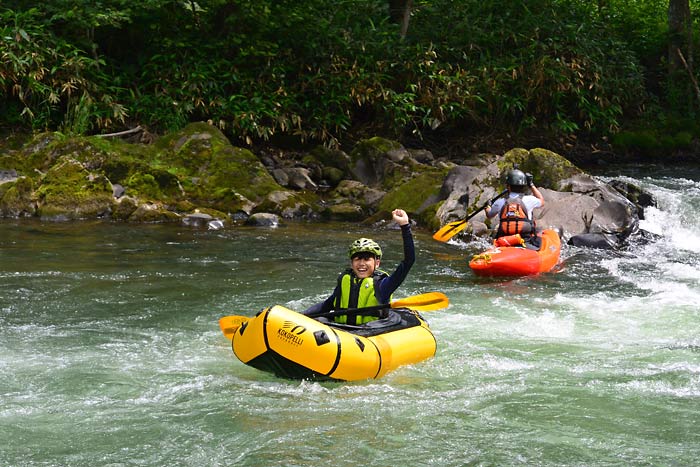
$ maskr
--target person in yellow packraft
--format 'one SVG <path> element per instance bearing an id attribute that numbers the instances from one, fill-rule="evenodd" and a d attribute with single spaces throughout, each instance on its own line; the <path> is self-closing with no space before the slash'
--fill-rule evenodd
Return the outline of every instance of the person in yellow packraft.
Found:
<path id="1" fill-rule="evenodd" d="M 496 234 L 495 246 L 514 246 L 519 245 L 535 249 L 539 249 L 542 240 L 537 235 L 536 223 L 533 218 L 533 209 L 544 207 L 545 201 L 542 195 L 533 182 L 533 176 L 518 169 L 511 169 L 506 176 L 506 186 L 508 190 L 507 196 L 497 200 L 491 205 L 486 205 L 485 214 L 489 219 L 499 214 L 499 224 Z M 524 194 L 529 186 L 532 195 Z"/>
<path id="2" fill-rule="evenodd" d="M 363 308 L 384 304 L 389 305 L 393 293 L 403 282 L 415 261 L 415 249 L 408 215 L 401 209 L 395 209 L 392 213 L 392 218 L 400 227 L 403 241 L 404 257 L 391 275 L 379 269 L 382 256 L 381 247 L 374 240 L 367 238 L 360 238 L 351 243 L 348 249 L 348 256 L 350 260 L 350 267 L 339 275 L 336 286 L 331 295 L 325 300 L 312 306 L 302 313 L 312 317 L 329 313 L 332 310 L 337 310 Z M 333 317 L 333 322 L 345 324 L 358 325 L 378 319 L 378 314 L 341 313 Z"/>

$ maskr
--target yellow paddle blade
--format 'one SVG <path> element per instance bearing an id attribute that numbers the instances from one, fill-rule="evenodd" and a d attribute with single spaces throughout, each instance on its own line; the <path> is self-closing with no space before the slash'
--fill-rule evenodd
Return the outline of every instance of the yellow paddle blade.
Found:
<path id="1" fill-rule="evenodd" d="M 484 204 L 479 208 L 469 215 L 463 220 L 450 222 L 437 231 L 432 238 L 438 241 L 445 242 L 452 238 L 455 235 L 463 230 L 467 226 L 467 222 L 488 206 L 492 204 L 501 197 L 509 193 L 509 190 L 505 190 Z"/>
<path id="2" fill-rule="evenodd" d="M 391 302 L 391 307 L 394 308 L 404 307 L 413 309 L 419 311 L 431 311 L 446 308 L 449 304 L 449 300 L 447 296 L 440 292 L 431 292 L 409 297 Z"/>
<path id="3" fill-rule="evenodd" d="M 223 333 L 228 339 L 232 339 L 233 335 L 242 324 L 246 322 L 250 319 L 249 317 L 232 315 L 233 316 L 225 316 L 219 319 L 219 324 L 221 329 Z"/>
<path id="4" fill-rule="evenodd" d="M 467 225 L 467 220 L 460 220 L 458 221 L 454 221 L 447 224 L 440 229 L 433 235 L 433 239 L 438 241 L 445 242 L 452 238 L 455 235 L 464 230 Z"/>

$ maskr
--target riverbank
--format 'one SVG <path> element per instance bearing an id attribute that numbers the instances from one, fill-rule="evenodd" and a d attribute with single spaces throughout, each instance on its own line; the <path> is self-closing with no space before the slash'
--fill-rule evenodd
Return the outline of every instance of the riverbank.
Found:
<path id="1" fill-rule="evenodd" d="M 531 130 L 521 134 L 514 134 L 503 130 L 485 132 L 434 131 L 419 138 L 409 134 L 397 139 L 405 147 L 418 150 L 427 150 L 439 158 L 457 162 L 475 160 L 488 154 L 503 154 L 514 147 L 531 148 L 539 147 L 548 149 L 562 156 L 584 170 L 598 172 L 607 166 L 620 165 L 700 165 L 700 138 L 691 138 L 687 146 L 680 147 L 674 146 L 662 147 L 660 142 L 647 141 L 645 146 L 640 145 L 626 148 L 616 148 L 607 137 L 591 139 L 584 136 L 553 137 L 545 132 Z M 315 144 L 302 144 L 291 137 L 272 141 L 256 141 L 249 147 L 255 154 L 274 154 L 283 159 L 294 160 L 298 154 L 312 150 Z M 19 149 L 34 136 L 25 129 L 18 127 L 0 127 L 0 152 Z M 140 127 L 136 127 L 124 132 L 120 139 L 133 144 L 150 144 L 163 135 L 154 134 Z M 348 133 L 341 143 L 340 149 L 348 152 L 362 139 L 382 135 L 366 133 L 363 129 Z"/>
<path id="2" fill-rule="evenodd" d="M 235 146 L 220 130 L 206 123 L 192 123 L 177 132 L 156 138 L 144 130 L 128 133 L 128 142 L 121 141 L 120 135 L 68 137 L 59 133 L 40 133 L 17 149 L 6 150 L 0 157 L 0 216 L 14 218 L 36 217 L 51 221 L 104 218 L 132 222 L 173 222 L 219 228 L 230 222 L 258 225 L 278 225 L 282 219 L 333 220 L 350 222 L 385 223 L 389 212 L 399 206 L 409 212 L 412 220 L 433 231 L 472 212 L 465 234 L 488 237 L 492 223 L 480 212 L 485 201 L 503 190 L 503 174 L 515 167 L 531 174 L 547 200 L 547 209 L 535 213 L 538 225 L 558 229 L 563 239 L 618 248 L 634 233 L 645 208 L 654 205 L 654 199 L 625 181 L 606 184 L 592 177 L 561 155 L 543 148 L 513 148 L 502 154 L 464 152 L 468 159 L 434 153 L 424 148 L 408 148 L 399 142 L 375 136 L 356 143 L 349 151 L 319 146 L 284 152 L 271 146 L 250 150 Z M 492 146 L 502 140 L 492 139 Z"/>

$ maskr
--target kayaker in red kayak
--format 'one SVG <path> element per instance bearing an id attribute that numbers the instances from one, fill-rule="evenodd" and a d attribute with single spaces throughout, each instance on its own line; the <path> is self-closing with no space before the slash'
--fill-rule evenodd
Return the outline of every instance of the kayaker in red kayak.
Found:
<path id="1" fill-rule="evenodd" d="M 522 240 L 525 246 L 536 249 L 540 248 L 540 239 L 537 235 L 536 225 L 533 219 L 533 209 L 544 207 L 545 201 L 542 195 L 533 182 L 533 176 L 518 169 L 511 169 L 506 176 L 506 186 L 508 190 L 507 196 L 499 199 L 492 204 L 486 206 L 485 213 L 490 219 L 499 214 L 499 225 L 495 236 L 498 244 L 500 238 L 502 243 L 506 242 L 504 246 L 511 244 L 513 239 Z M 532 195 L 524 194 L 529 186 Z"/>

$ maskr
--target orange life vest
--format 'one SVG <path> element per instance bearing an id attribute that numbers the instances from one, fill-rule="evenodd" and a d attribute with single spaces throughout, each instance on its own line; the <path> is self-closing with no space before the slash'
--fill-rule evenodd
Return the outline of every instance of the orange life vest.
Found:
<path id="1" fill-rule="evenodd" d="M 535 231 L 535 222 L 528 217 L 528 211 L 520 196 L 514 198 L 510 198 L 506 201 L 499 214 L 499 224 L 497 237 L 519 234 L 524 237 L 528 237 L 534 235 Z"/>

